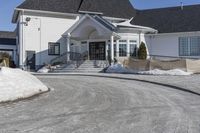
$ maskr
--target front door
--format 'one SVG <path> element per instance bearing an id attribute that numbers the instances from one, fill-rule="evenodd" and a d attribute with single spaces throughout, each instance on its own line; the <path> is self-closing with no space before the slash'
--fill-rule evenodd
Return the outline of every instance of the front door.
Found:
<path id="1" fill-rule="evenodd" d="M 30 69 L 31 70 L 35 70 L 35 51 L 26 51 L 26 55 L 27 57 L 26 62 L 27 60 L 27 65 Z"/>
<path id="2" fill-rule="evenodd" d="M 105 49 L 106 49 L 105 42 L 90 42 L 89 45 L 89 52 L 90 60 L 106 60 Z"/>

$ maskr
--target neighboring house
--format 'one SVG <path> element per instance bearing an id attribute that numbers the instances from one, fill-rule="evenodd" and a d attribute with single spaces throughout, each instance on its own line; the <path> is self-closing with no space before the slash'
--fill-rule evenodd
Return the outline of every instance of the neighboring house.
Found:
<path id="1" fill-rule="evenodd" d="M 15 32 L 1 31 L 0 32 L 0 52 L 5 52 L 9 54 L 14 62 L 17 63 L 17 54 L 16 39 L 16 34 Z"/>
<path id="2" fill-rule="evenodd" d="M 129 0 L 36 0 L 27 0 L 15 9 L 12 22 L 17 23 L 18 35 L 17 33 L 19 52 L 19 66 L 23 68 L 28 66 L 32 69 L 37 69 L 45 63 L 49 63 L 53 59 L 66 52 L 71 53 L 88 53 L 88 60 L 107 60 L 110 56 L 112 60 L 116 58 L 119 60 L 135 55 L 135 49 L 139 47 L 140 43 L 143 42 L 147 45 L 148 50 L 148 55 L 183 57 L 200 57 L 200 29 L 198 16 L 200 15 L 200 5 L 148 10 L 137 10 L 133 8 Z"/>

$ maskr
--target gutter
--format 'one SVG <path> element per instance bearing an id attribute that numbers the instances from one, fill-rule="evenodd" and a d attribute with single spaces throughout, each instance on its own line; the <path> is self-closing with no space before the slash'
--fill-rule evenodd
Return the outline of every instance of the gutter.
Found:
<path id="1" fill-rule="evenodd" d="M 59 15 L 72 16 L 73 17 L 74 16 L 75 17 L 79 15 L 80 14 L 69 13 L 55 12 L 51 11 L 37 10 L 25 9 L 19 8 L 15 8 L 15 11 L 26 11 L 30 12 L 43 13 L 55 15 Z"/>
<path id="2" fill-rule="evenodd" d="M 189 32 L 178 32 L 164 33 L 159 33 L 159 32 L 156 34 L 146 34 L 146 36 L 156 36 L 169 35 L 178 35 L 191 34 L 200 34 L 200 31 L 193 31 Z"/>

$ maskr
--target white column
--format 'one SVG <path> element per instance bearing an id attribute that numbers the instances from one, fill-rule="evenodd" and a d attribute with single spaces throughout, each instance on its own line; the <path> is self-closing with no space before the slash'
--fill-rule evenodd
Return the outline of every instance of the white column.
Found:
<path id="1" fill-rule="evenodd" d="M 70 44 L 71 44 L 70 40 L 71 34 L 70 36 L 69 32 L 66 38 L 67 43 L 66 41 L 67 49 L 67 54 L 68 52 L 67 57 L 67 61 L 70 61 Z"/>
<path id="2" fill-rule="evenodd" d="M 117 40 L 116 43 L 116 57 L 119 58 L 119 40 Z"/>
<path id="3" fill-rule="evenodd" d="M 19 67 L 22 69 L 24 69 L 25 62 L 24 58 L 25 59 L 24 43 L 24 22 L 23 24 L 24 21 L 23 16 L 24 18 L 23 14 L 23 10 L 20 14 L 20 19 L 18 23 L 19 23 L 19 39 L 18 37 L 19 41 L 19 47 L 18 45 L 19 53 Z"/>
<path id="4" fill-rule="evenodd" d="M 114 36 L 112 34 L 110 39 L 111 53 L 111 60 L 113 63 L 114 59 Z"/>
<path id="5" fill-rule="evenodd" d="M 130 57 L 130 40 L 127 40 L 127 56 Z"/>

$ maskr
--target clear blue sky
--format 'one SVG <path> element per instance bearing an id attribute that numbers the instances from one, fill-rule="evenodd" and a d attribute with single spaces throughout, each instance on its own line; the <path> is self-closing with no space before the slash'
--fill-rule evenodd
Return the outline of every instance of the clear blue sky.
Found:
<path id="1" fill-rule="evenodd" d="M 22 2 L 25 0 L 0 0 L 0 30 L 4 30 L 9 31 L 10 29 L 10 31 L 15 29 L 15 25 L 11 23 L 12 16 L 14 8 Z M 200 4 L 200 0 L 131 0 L 131 1 L 135 8 L 140 9 L 158 8 L 163 7 L 179 6 L 182 1 L 184 4 L 185 5 Z"/>

